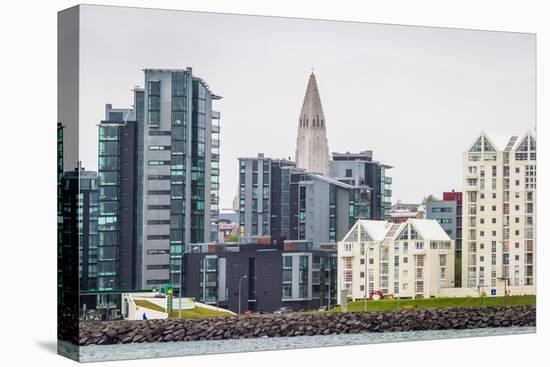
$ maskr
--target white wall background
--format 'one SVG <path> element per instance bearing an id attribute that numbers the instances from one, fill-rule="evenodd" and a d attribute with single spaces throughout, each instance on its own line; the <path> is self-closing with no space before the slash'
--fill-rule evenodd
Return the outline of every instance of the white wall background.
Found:
<path id="1" fill-rule="evenodd" d="M 0 302 L 1 340 L 1 365 L 69 366 L 75 363 L 55 355 L 56 323 L 56 218 L 55 179 L 56 65 L 56 11 L 74 5 L 73 1 L 60 1 L 10 2 L 3 5 L 1 16 L 3 84 L 2 93 L 2 127 L 0 196 L 2 224 L 2 253 L 0 257 L 0 274 L 4 290 L 13 289 L 43 302 L 40 308 L 20 297 Z M 540 161 L 538 169 L 539 199 L 539 223 L 544 223 L 545 182 L 545 143 L 549 137 L 543 125 L 542 107 L 550 108 L 550 98 L 543 99 L 542 88 L 550 86 L 549 73 L 543 74 L 543 60 L 550 60 L 550 28 L 547 18 L 548 11 L 542 1 L 511 2 L 491 0 L 481 2 L 473 0 L 451 1 L 426 0 L 408 1 L 368 1 L 354 2 L 343 0 L 336 2 L 282 0 L 256 1 L 235 0 L 228 2 L 210 0 L 194 1 L 121 1 L 95 1 L 99 4 L 129 5 L 240 13 L 364 21 L 373 22 L 532 32 L 538 33 L 538 146 Z M 550 316 L 545 268 L 549 261 L 544 244 L 548 230 L 541 225 L 538 230 L 538 285 L 539 333 L 532 335 L 347 347 L 238 354 L 166 359 L 161 362 L 163 366 L 180 366 L 184 363 L 205 366 L 235 366 L 260 364 L 264 366 L 303 365 L 339 365 L 359 362 L 367 357 L 372 364 L 404 364 L 430 366 L 496 365 L 501 366 L 539 365 L 546 354 Z M 143 360 L 100 364 L 103 366 L 139 366 L 158 365 L 160 361 Z M 15 309 L 20 313 L 19 317 L 10 316 Z"/>

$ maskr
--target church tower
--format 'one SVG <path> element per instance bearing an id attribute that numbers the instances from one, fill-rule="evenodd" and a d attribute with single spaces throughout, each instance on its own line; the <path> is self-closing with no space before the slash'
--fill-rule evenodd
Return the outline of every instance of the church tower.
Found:
<path id="1" fill-rule="evenodd" d="M 328 177 L 329 171 L 329 153 L 326 132 L 326 123 L 316 79 L 313 71 L 309 78 L 307 88 L 299 118 L 299 123 L 297 139 L 295 160 L 297 167 L 302 168 L 308 171 L 319 173 Z"/>

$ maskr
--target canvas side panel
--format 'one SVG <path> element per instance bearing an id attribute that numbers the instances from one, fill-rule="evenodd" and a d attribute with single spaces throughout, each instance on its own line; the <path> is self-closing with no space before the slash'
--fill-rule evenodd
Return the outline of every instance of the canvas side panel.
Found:
<path id="1" fill-rule="evenodd" d="M 78 172 L 73 169 L 78 166 L 79 134 L 79 17 L 80 8 L 77 6 L 58 12 L 58 108 L 57 131 L 57 184 L 58 206 L 57 210 L 58 228 L 58 271 L 57 283 L 58 297 L 58 353 L 74 360 L 79 360 L 78 336 L 79 282 L 79 238 L 77 213 L 79 204 L 80 178 Z"/>

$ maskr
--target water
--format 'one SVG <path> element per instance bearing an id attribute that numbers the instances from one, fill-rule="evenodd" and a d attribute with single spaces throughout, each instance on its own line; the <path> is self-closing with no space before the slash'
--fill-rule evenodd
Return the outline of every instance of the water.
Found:
<path id="1" fill-rule="evenodd" d="M 507 327 L 505 328 L 492 328 L 453 330 L 416 331 L 402 332 L 367 333 L 288 337 L 216 340 L 217 341 L 190 341 L 186 342 L 146 343 L 107 345 L 101 346 L 95 345 L 80 347 L 81 362 L 95 362 L 99 361 L 170 357 L 196 355 L 288 349 L 351 345 L 411 341 L 490 336 L 535 333 L 536 327 Z M 60 349 L 69 347 L 60 343 Z"/>

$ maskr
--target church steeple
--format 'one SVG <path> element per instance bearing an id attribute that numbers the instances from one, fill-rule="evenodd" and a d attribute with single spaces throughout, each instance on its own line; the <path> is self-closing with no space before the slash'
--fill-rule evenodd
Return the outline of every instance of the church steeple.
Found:
<path id="1" fill-rule="evenodd" d="M 309 171 L 328 175 L 329 171 L 328 162 L 328 146 L 326 136 L 326 131 L 325 118 L 315 75 L 312 71 L 310 75 L 302 107 L 298 121 L 298 132 L 295 161 L 298 167 L 303 168 Z"/>

